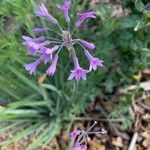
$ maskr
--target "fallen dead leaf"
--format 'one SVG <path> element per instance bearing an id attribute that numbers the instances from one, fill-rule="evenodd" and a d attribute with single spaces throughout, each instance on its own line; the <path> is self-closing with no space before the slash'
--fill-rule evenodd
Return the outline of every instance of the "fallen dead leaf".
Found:
<path id="1" fill-rule="evenodd" d="M 146 130 L 146 131 L 142 133 L 142 136 L 145 138 L 150 139 L 150 131 Z"/>
<path id="2" fill-rule="evenodd" d="M 41 75 L 38 79 L 38 83 L 40 84 L 43 83 L 46 78 L 46 74 Z"/>
<path id="3" fill-rule="evenodd" d="M 146 114 L 142 116 L 142 119 L 146 120 L 150 120 L 150 114 L 148 113 L 146 113 Z"/>
<path id="4" fill-rule="evenodd" d="M 92 147 L 92 150 L 106 150 L 105 146 L 101 144 L 99 144 L 89 138 L 88 140 L 88 144 Z"/>
<path id="5" fill-rule="evenodd" d="M 123 141 L 121 137 L 116 137 L 118 138 L 114 138 L 112 142 L 112 144 L 118 147 L 123 147 Z"/>
<path id="6" fill-rule="evenodd" d="M 149 148 L 150 148 L 150 138 L 149 140 L 148 138 L 144 140 L 142 144 L 144 147 Z"/>

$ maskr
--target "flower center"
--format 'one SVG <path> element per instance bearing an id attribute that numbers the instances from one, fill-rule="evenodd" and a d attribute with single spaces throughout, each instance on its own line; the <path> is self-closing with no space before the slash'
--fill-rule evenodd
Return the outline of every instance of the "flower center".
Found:
<path id="1" fill-rule="evenodd" d="M 69 31 L 62 31 L 62 41 L 66 42 L 65 43 L 65 47 L 66 46 L 68 50 L 70 50 L 72 46 L 72 37 Z"/>

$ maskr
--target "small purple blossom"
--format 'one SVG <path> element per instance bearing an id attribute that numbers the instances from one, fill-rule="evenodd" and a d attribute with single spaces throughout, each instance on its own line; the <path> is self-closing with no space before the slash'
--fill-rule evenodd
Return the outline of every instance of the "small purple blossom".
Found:
<path id="1" fill-rule="evenodd" d="M 58 22 L 53 16 L 49 14 L 47 9 L 44 4 L 41 4 L 39 7 L 37 12 L 36 13 L 37 16 L 46 17 L 54 24 L 58 24 Z"/>
<path id="2" fill-rule="evenodd" d="M 79 130 L 73 130 L 75 131 L 71 132 L 71 139 L 74 140 L 75 140 L 75 138 L 79 135 L 81 131 Z"/>
<path id="3" fill-rule="evenodd" d="M 30 55 L 35 55 L 37 51 L 38 49 L 39 51 L 40 46 L 38 44 L 31 41 L 27 42 L 24 43 L 24 44 L 27 48 Z"/>
<path id="4" fill-rule="evenodd" d="M 87 144 L 89 140 L 89 135 L 94 134 L 107 134 L 107 131 L 103 128 L 102 127 L 101 131 L 97 132 L 97 131 L 95 132 L 91 131 L 93 128 L 97 123 L 95 120 L 94 124 L 91 125 L 87 130 L 88 131 L 78 130 L 74 130 L 71 134 L 71 139 L 72 139 L 74 143 L 73 150 L 87 150 Z"/>
<path id="5" fill-rule="evenodd" d="M 29 71 L 30 75 L 33 74 L 35 75 L 35 71 L 37 67 L 42 61 L 42 59 L 40 58 L 38 59 L 34 62 L 29 64 L 25 64 L 24 66 L 27 71 Z"/>
<path id="6" fill-rule="evenodd" d="M 41 43 L 39 43 L 39 46 L 42 47 L 49 45 L 51 43 L 49 41 L 45 41 Z"/>
<path id="7" fill-rule="evenodd" d="M 50 60 L 52 60 L 53 56 L 52 54 L 57 50 L 58 50 L 59 46 L 57 45 L 56 45 L 51 48 L 49 48 L 43 47 L 41 52 L 43 53 L 44 62 L 45 64 Z"/>
<path id="8" fill-rule="evenodd" d="M 79 68 L 75 68 L 74 70 L 71 70 L 71 73 L 69 77 L 68 76 L 68 80 L 72 80 L 74 78 L 78 81 L 81 79 L 86 80 L 86 74 L 87 72 L 83 69 L 81 67 L 77 67 Z"/>
<path id="9" fill-rule="evenodd" d="M 81 14 L 79 20 L 75 23 L 76 27 L 80 27 L 83 22 L 88 19 L 95 18 L 96 18 L 96 14 L 95 11 L 90 11 L 92 12 L 86 12 Z"/>
<path id="10" fill-rule="evenodd" d="M 103 128 L 101 130 L 101 134 L 107 134 L 109 132 Z"/>
<path id="11" fill-rule="evenodd" d="M 86 50 L 84 50 L 84 52 L 90 63 L 89 71 L 93 70 L 91 69 L 96 70 L 98 66 L 102 67 L 103 65 L 103 60 L 99 59 L 100 58 L 95 58 Z"/>
<path id="12" fill-rule="evenodd" d="M 76 142 L 73 148 L 73 150 L 87 150 L 87 146 L 86 145 L 82 145 L 78 142 Z"/>
<path id="13" fill-rule="evenodd" d="M 93 43 L 83 40 L 79 40 L 80 43 L 86 48 L 90 50 L 91 50 L 95 49 L 95 45 Z"/>
<path id="14" fill-rule="evenodd" d="M 37 38 L 33 38 L 23 35 L 22 37 L 25 41 L 26 42 L 31 42 L 29 41 L 34 42 L 41 42 L 45 40 L 46 39 L 42 36 Z"/>
<path id="15" fill-rule="evenodd" d="M 49 76 L 53 76 L 56 70 L 57 63 L 58 59 L 58 55 L 57 53 L 54 57 L 54 58 L 51 65 L 50 66 L 46 72 L 47 75 Z"/>
<path id="16" fill-rule="evenodd" d="M 76 57 L 75 56 L 74 61 L 75 69 L 70 71 L 72 72 L 71 73 L 69 77 L 68 76 L 68 80 L 72 80 L 74 78 L 78 81 L 81 79 L 86 80 L 86 75 L 87 71 L 80 67 L 79 63 L 78 62 L 78 58 Z"/>
<path id="17" fill-rule="evenodd" d="M 46 32 L 50 29 L 46 28 L 35 28 L 31 31 L 36 34 L 37 34 Z"/>
<path id="18" fill-rule="evenodd" d="M 47 54 L 51 54 L 57 50 L 59 49 L 59 45 L 56 45 L 51 48 L 47 48 L 45 52 Z"/>
<path id="19" fill-rule="evenodd" d="M 70 22 L 69 11 L 69 10 L 71 6 L 71 0 L 65 0 L 64 5 L 56 4 L 59 9 L 64 12 L 64 14 L 66 22 Z"/>
<path id="20" fill-rule="evenodd" d="M 35 55 L 38 51 L 38 50 L 44 46 L 49 45 L 50 42 L 48 41 L 44 41 L 43 43 L 42 40 L 43 42 L 44 38 L 45 37 L 33 38 L 33 39 L 29 37 L 25 36 L 22 36 L 22 37 L 25 41 L 24 43 L 23 41 L 23 46 L 24 44 L 27 48 L 30 55 Z M 42 42 L 40 43 L 38 42 Z"/>
<path id="21" fill-rule="evenodd" d="M 50 61 L 51 61 L 53 57 L 52 54 L 52 53 L 47 54 L 44 52 L 48 51 L 46 50 L 50 48 L 42 47 L 40 53 L 41 53 L 44 60 L 44 64 L 47 64 L 49 60 Z"/>

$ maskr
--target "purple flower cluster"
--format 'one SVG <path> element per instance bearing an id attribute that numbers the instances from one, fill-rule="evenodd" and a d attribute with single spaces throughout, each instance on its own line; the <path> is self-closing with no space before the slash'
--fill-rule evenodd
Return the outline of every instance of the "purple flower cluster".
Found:
<path id="1" fill-rule="evenodd" d="M 93 125 L 86 131 L 80 130 L 75 130 L 72 132 L 71 133 L 71 140 L 75 141 L 74 142 L 74 145 L 73 150 L 87 150 L 87 145 L 89 136 L 87 135 L 94 134 L 100 134 L 104 135 L 108 133 L 107 132 L 104 128 L 100 129 L 102 130 L 98 132 L 91 132 L 91 129 L 97 124 L 96 120 Z"/>
<path id="2" fill-rule="evenodd" d="M 25 69 L 31 74 L 35 74 L 36 69 L 43 61 L 45 65 L 49 62 L 51 63 L 47 70 L 46 71 L 46 75 L 51 76 L 53 76 L 55 72 L 57 67 L 57 63 L 59 59 L 59 52 L 65 47 L 66 47 L 72 57 L 74 68 L 71 72 L 70 77 L 69 75 L 68 80 L 72 80 L 74 78 L 78 81 L 81 79 L 86 80 L 86 75 L 91 71 L 103 66 L 103 60 L 96 58 L 91 55 L 89 51 L 95 49 L 95 45 L 91 42 L 80 39 L 72 39 L 72 36 L 70 30 L 70 22 L 71 20 L 69 15 L 69 11 L 71 7 L 71 0 L 65 0 L 64 4 L 56 4 L 57 8 L 63 12 L 64 14 L 65 19 L 68 24 L 68 28 L 67 30 L 63 30 L 59 23 L 48 11 L 44 4 L 41 4 L 38 9 L 36 13 L 36 16 L 41 17 L 43 17 L 48 20 L 53 24 L 57 26 L 60 31 L 61 32 L 55 31 L 53 32 L 57 33 L 61 37 L 57 38 L 54 38 L 41 36 L 33 38 L 26 36 L 22 36 L 23 40 L 24 40 L 23 45 L 25 45 L 28 50 L 28 53 L 33 56 L 39 56 L 39 57 L 35 62 L 28 64 L 24 65 Z M 74 46 L 76 44 L 78 44 L 83 48 L 85 56 L 86 56 L 89 62 L 89 69 L 87 70 L 83 69 L 80 65 L 76 53 Z M 79 18 L 75 24 L 75 29 L 79 27 L 87 20 L 94 18 L 96 18 L 96 14 L 95 11 L 90 11 L 92 12 L 87 12 L 80 14 Z M 54 30 L 48 28 L 48 27 L 43 28 L 39 27 L 41 28 L 36 28 L 31 31 L 36 35 L 47 32 Z"/>

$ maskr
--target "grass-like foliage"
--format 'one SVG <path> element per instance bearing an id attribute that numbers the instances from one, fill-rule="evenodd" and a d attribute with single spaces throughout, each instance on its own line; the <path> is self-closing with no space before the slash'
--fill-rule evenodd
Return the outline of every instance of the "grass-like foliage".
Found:
<path id="1" fill-rule="evenodd" d="M 27 34 L 32 36 L 31 29 L 38 24 L 46 24 L 41 20 L 37 19 L 32 15 L 41 1 L 23 0 L 1 0 L 0 3 L 0 83 L 0 121 L 2 122 L 0 125 L 0 133 L 6 134 L 13 134 L 13 138 L 1 143 L 6 145 L 19 140 L 32 133 L 36 134 L 36 139 L 27 148 L 27 150 L 31 150 L 36 149 L 37 146 L 43 146 L 49 143 L 60 129 L 66 127 L 71 127 L 72 123 L 76 116 L 83 112 L 90 100 L 100 92 L 113 93 L 117 87 L 135 82 L 134 76 L 141 70 L 150 65 L 150 52 L 150 2 L 143 0 L 126 0 L 122 5 L 130 10 L 130 12 L 127 16 L 115 17 L 111 15 L 115 13 L 115 8 L 110 5 L 101 5 L 96 8 L 96 12 L 98 19 L 90 22 L 84 26 L 81 34 L 80 29 L 75 34 L 81 38 L 90 40 L 98 46 L 95 54 L 104 60 L 104 68 L 91 74 L 86 81 L 82 81 L 78 83 L 74 81 L 67 81 L 66 73 L 68 74 L 67 68 L 72 67 L 66 56 L 62 54 L 63 58 L 58 66 L 59 68 L 54 77 L 50 77 L 45 79 L 44 83 L 38 83 L 38 78 L 42 78 L 43 67 L 39 68 L 36 76 L 29 76 L 24 70 L 23 65 L 31 60 L 22 44 L 21 34 Z M 84 1 L 78 1 L 74 0 L 73 11 L 79 10 L 90 9 L 88 4 Z M 47 5 L 53 15 L 53 12 L 64 25 L 63 19 L 54 9 L 55 2 L 50 2 Z M 130 99 L 132 94 L 131 94 L 124 98 L 128 105 L 124 105 L 124 100 L 117 108 L 119 107 L 126 112 L 126 108 L 130 105 Z M 115 110 L 111 117 L 117 118 L 117 112 Z M 83 60 L 83 65 L 87 66 L 87 62 Z M 125 110 L 121 108 L 125 106 Z M 56 2 L 62 2 L 58 0 Z"/>

